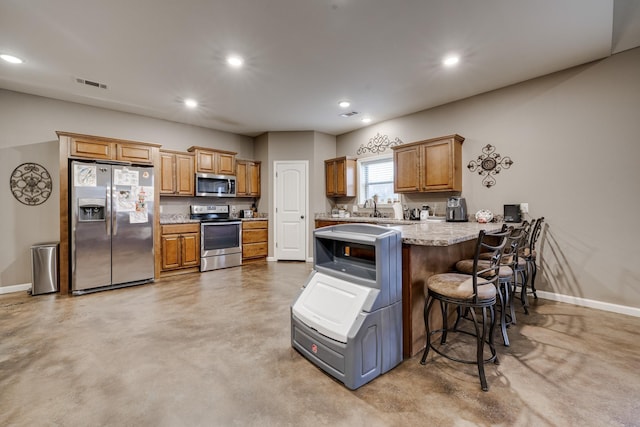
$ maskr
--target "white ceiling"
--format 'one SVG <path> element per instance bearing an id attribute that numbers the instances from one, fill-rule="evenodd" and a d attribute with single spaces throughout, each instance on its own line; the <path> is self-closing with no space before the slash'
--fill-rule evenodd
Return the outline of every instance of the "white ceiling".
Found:
<path id="1" fill-rule="evenodd" d="M 27 62 L 17 66 L 0 61 L 1 88 L 254 136 L 266 131 L 314 130 L 336 135 L 366 126 L 360 119 L 367 115 L 377 122 L 460 99 L 601 58 L 640 45 L 640 1 L 631 0 L 316 0 L 0 0 L 0 52 L 19 56 Z M 229 68 L 224 61 L 229 52 L 245 56 L 245 66 L 239 70 Z M 452 70 L 440 65 L 443 55 L 454 52 L 461 55 L 461 63 Z M 348 98 L 358 115 L 343 119 L 337 102 Z M 107 90 L 77 84 L 76 77 L 107 84 Z M 187 110 L 180 101 L 191 96 L 201 103 L 197 110 Z"/>

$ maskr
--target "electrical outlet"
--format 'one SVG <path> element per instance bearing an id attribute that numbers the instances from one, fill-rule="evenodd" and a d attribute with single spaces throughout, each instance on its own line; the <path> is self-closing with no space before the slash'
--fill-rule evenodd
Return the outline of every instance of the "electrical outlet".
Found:
<path id="1" fill-rule="evenodd" d="M 520 206 L 521 212 L 524 213 L 528 213 L 529 211 L 528 203 L 521 203 Z"/>
<path id="2" fill-rule="evenodd" d="M 234 205 L 232 205 L 231 208 L 231 213 L 235 214 L 237 212 L 236 210 L 236 206 Z"/>

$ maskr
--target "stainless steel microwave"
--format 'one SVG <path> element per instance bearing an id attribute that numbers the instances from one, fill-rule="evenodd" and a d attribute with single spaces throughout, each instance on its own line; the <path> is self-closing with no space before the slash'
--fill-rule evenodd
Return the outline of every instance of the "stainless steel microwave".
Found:
<path id="1" fill-rule="evenodd" d="M 228 175 L 218 175 L 203 173 L 196 173 L 195 178 L 195 196 L 222 197 L 236 197 L 236 177 Z"/>

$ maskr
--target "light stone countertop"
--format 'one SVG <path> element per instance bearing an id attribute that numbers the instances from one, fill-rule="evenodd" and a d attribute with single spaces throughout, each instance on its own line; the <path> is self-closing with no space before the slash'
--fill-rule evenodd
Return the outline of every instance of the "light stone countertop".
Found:
<path id="1" fill-rule="evenodd" d="M 199 223 L 199 220 L 192 220 L 188 214 L 160 214 L 160 225 L 168 224 L 191 223 Z"/>
<path id="2" fill-rule="evenodd" d="M 376 223 L 380 225 L 395 229 L 400 231 L 402 235 L 403 244 L 430 246 L 448 246 L 477 238 L 480 230 L 493 231 L 498 231 L 502 228 L 503 222 L 488 223 L 466 222 L 441 222 L 398 220 L 387 218 L 355 217 L 342 218 L 334 218 L 325 216 L 316 218 L 316 220 L 341 221 L 356 223 Z"/>

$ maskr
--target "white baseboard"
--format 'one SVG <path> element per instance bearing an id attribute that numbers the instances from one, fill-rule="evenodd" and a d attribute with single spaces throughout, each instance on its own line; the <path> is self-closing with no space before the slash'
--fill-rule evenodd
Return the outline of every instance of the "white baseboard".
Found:
<path id="1" fill-rule="evenodd" d="M 640 308 L 609 303 L 583 298 L 543 291 L 538 290 L 536 293 L 541 298 L 586 307 L 623 314 L 638 317 L 640 317 Z"/>
<path id="2" fill-rule="evenodd" d="M 274 262 L 279 261 L 274 257 L 268 257 L 266 258 L 267 262 Z M 309 258 L 307 258 L 305 262 L 308 262 L 313 263 L 313 258 L 311 257 Z"/>
<path id="3" fill-rule="evenodd" d="M 32 288 L 32 284 L 30 283 L 24 283 L 26 284 L 21 284 L 8 286 L 0 287 L 0 294 L 6 294 L 15 292 L 26 291 L 30 290 Z"/>

